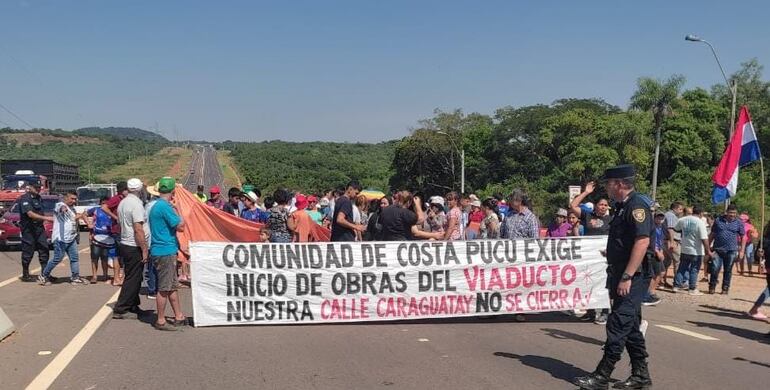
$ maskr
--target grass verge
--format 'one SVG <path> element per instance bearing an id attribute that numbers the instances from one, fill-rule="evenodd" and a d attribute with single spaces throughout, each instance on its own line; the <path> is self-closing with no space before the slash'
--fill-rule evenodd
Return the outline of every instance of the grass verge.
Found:
<path id="1" fill-rule="evenodd" d="M 113 168 L 104 173 L 99 176 L 100 180 L 104 182 L 115 182 L 135 177 L 140 178 L 146 185 L 152 185 L 164 176 L 171 176 L 180 181 L 190 163 L 192 154 L 191 150 L 180 147 L 165 147 L 153 155 L 147 156 L 141 156 L 130 160 L 125 164 Z"/>
<path id="2" fill-rule="evenodd" d="M 242 182 L 238 173 L 235 169 L 232 160 L 230 156 L 230 151 L 224 150 L 218 150 L 216 156 L 224 177 L 224 184 L 223 182 L 225 188 L 236 187 L 241 188 Z"/>

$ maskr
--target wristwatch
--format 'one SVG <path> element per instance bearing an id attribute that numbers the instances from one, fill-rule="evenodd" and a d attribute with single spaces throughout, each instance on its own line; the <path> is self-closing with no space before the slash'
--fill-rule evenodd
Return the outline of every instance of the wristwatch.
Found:
<path id="1" fill-rule="evenodd" d="M 622 275 L 621 280 L 622 281 L 628 281 L 632 279 L 632 275 L 628 275 L 630 274 L 624 272 Z"/>

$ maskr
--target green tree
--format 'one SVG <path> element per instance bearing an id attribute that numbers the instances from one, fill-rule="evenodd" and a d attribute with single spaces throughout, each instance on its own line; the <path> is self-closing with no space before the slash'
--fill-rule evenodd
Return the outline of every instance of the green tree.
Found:
<path id="1" fill-rule="evenodd" d="M 653 164 L 652 181 L 652 199 L 656 198 L 661 138 L 661 133 L 664 123 L 665 118 L 672 114 L 671 104 L 678 98 L 681 89 L 685 81 L 684 77 L 680 75 L 675 75 L 664 81 L 646 77 L 640 78 L 637 83 L 637 90 L 631 98 L 631 108 L 646 111 L 651 111 L 654 119 L 655 143 L 655 155 Z"/>

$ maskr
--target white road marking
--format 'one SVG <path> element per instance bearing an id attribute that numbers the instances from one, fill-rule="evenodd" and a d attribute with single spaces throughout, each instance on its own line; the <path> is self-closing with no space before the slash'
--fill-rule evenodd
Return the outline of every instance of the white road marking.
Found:
<path id="1" fill-rule="evenodd" d="M 657 327 L 665 329 L 674 332 L 682 334 L 693 337 L 699 339 L 709 341 L 719 341 L 719 339 L 709 336 L 694 332 L 676 327 L 668 325 L 654 325 Z"/>
<path id="2" fill-rule="evenodd" d="M 425 338 L 419 338 L 418 341 L 421 342 L 429 342 L 429 339 Z"/>
<path id="3" fill-rule="evenodd" d="M 37 376 L 25 389 L 29 390 L 48 389 L 84 346 L 90 339 L 103 322 L 109 318 L 112 312 L 112 308 L 107 305 L 117 300 L 120 290 L 117 290 L 109 299 L 61 351 L 53 359 Z"/>
<path id="4" fill-rule="evenodd" d="M 4 281 L 0 282 L 0 288 L 10 284 L 17 281 L 21 278 L 22 274 L 20 274 L 16 276 L 8 279 Z M 42 268 L 38 267 L 37 268 L 31 269 L 30 272 L 31 274 L 35 274 L 40 272 Z M 90 250 L 91 249 L 87 247 L 78 251 L 78 253 L 83 253 Z M 64 262 L 63 260 L 59 265 L 63 264 Z"/>

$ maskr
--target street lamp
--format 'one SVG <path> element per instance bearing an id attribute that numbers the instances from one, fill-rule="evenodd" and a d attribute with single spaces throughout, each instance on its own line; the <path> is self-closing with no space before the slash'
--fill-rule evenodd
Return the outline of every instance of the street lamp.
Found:
<path id="1" fill-rule="evenodd" d="M 718 56 L 712 44 L 705 40 L 695 35 L 690 34 L 685 37 L 685 41 L 695 42 L 699 42 L 704 43 L 709 46 L 722 74 L 725 81 L 732 95 L 731 119 L 729 131 L 729 136 L 728 143 L 732 137 L 734 131 L 735 121 L 736 104 L 737 96 L 737 81 L 734 80 L 731 84 L 726 75 L 720 61 Z"/>
<path id="2" fill-rule="evenodd" d="M 451 135 L 446 132 L 442 131 L 437 131 L 437 135 L 438 134 L 446 135 L 450 141 L 455 150 L 459 152 L 461 159 L 461 194 L 465 194 L 465 161 L 464 148 L 458 148 Z"/>

